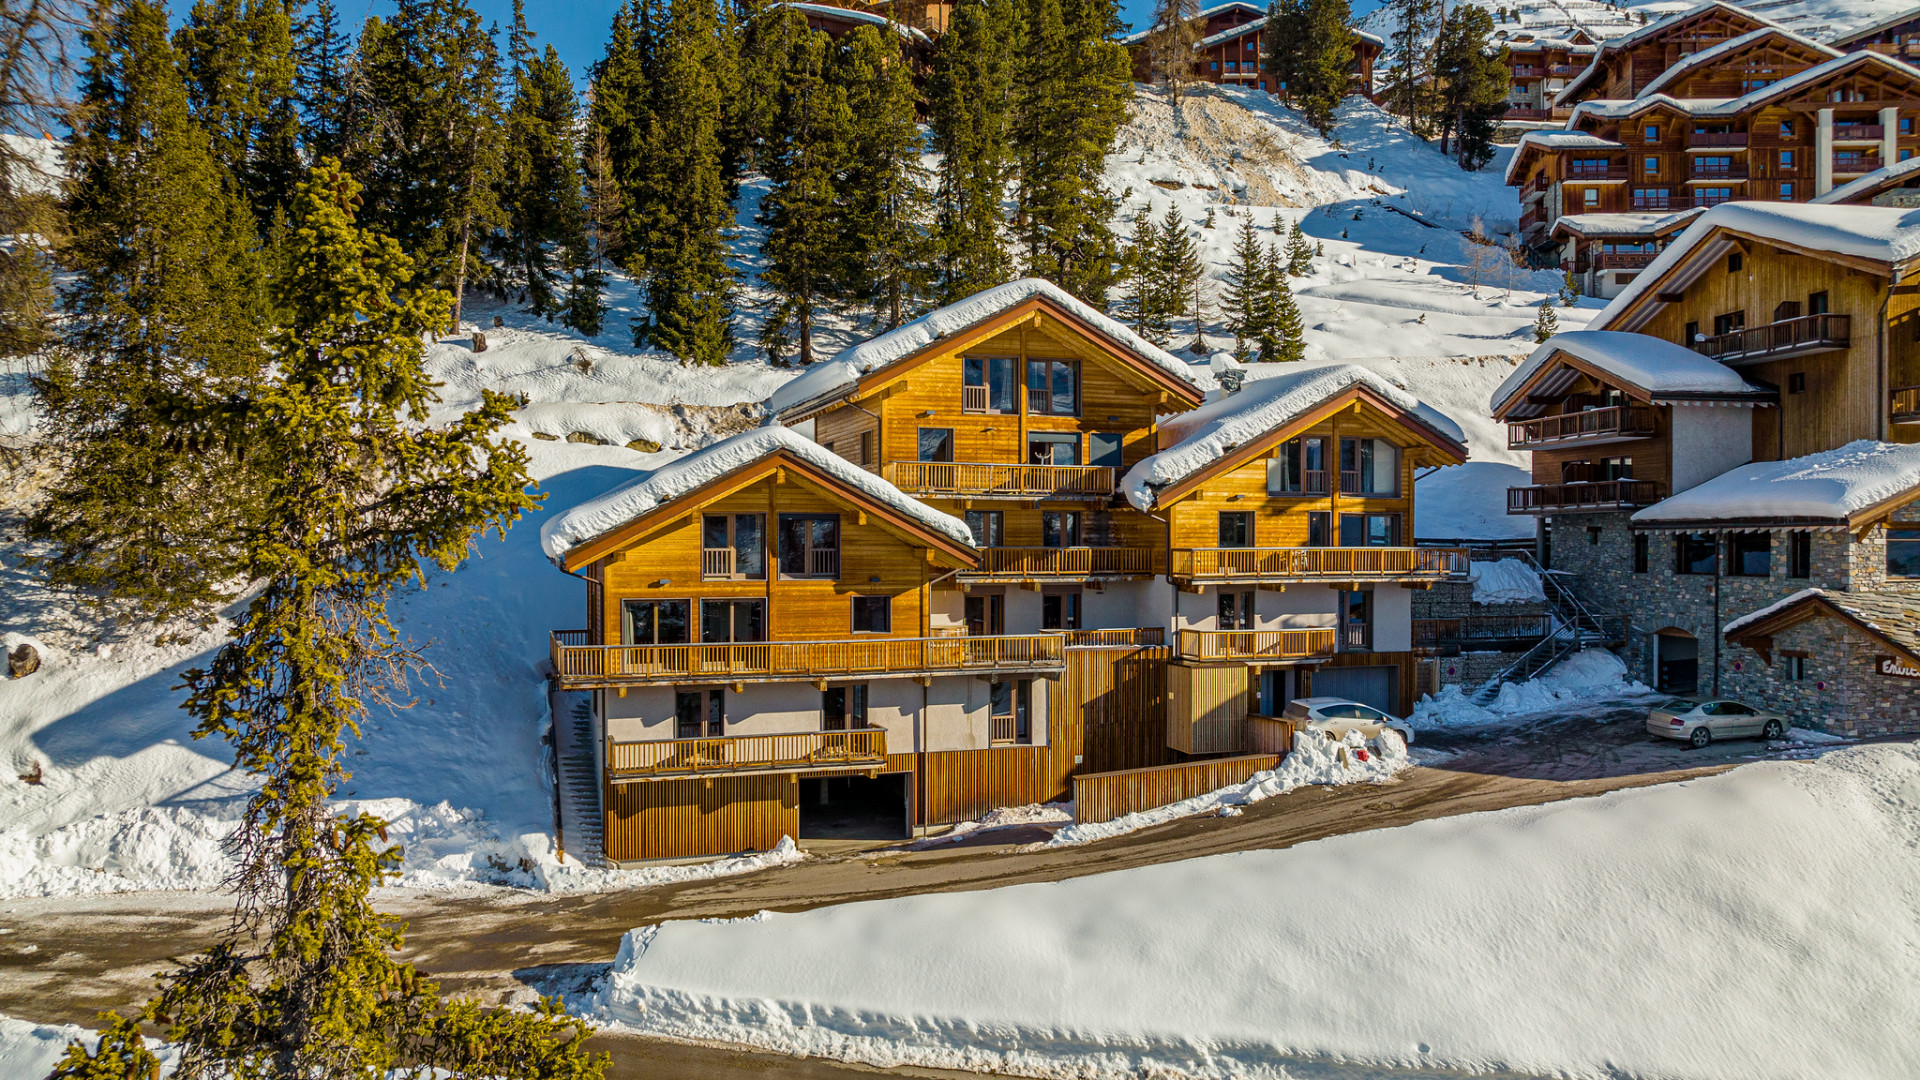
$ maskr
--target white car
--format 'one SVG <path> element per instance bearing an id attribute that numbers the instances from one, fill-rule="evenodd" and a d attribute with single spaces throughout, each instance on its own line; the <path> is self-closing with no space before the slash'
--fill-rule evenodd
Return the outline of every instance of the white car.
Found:
<path id="1" fill-rule="evenodd" d="M 1690 742 L 1695 748 L 1708 746 L 1715 738 L 1752 736 L 1771 741 L 1783 737 L 1787 724 L 1783 717 L 1730 699 L 1705 700 L 1677 699 L 1650 711 L 1646 727 L 1650 734 Z"/>
<path id="2" fill-rule="evenodd" d="M 1405 721 L 1367 705 L 1347 699 L 1331 697 L 1309 697 L 1292 700 L 1283 710 L 1282 717 L 1309 729 L 1321 731 L 1336 739 L 1343 739 L 1348 731 L 1357 731 L 1365 738 L 1376 738 L 1384 728 L 1398 733 L 1408 746 L 1414 742 L 1414 731 Z"/>

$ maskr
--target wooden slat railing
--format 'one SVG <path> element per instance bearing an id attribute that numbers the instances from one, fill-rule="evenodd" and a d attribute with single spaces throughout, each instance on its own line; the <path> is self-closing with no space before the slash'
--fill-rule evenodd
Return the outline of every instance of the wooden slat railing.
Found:
<path id="1" fill-rule="evenodd" d="M 1603 408 L 1509 423 L 1509 449 L 1526 449 L 1545 444 L 1594 438 L 1611 437 L 1651 436 L 1655 431 L 1655 414 L 1651 407 L 1634 405 Z"/>
<path id="2" fill-rule="evenodd" d="M 613 781 L 675 778 L 701 775 L 764 772 L 826 771 L 884 767 L 887 761 L 885 731 L 876 727 L 843 731 L 627 742 L 608 741 L 605 749 L 608 774 Z"/>
<path id="3" fill-rule="evenodd" d="M 988 411 L 989 399 L 989 387 L 984 385 L 965 385 L 963 389 L 963 411 L 984 413 Z"/>
<path id="4" fill-rule="evenodd" d="M 716 682 L 816 678 L 862 675 L 873 677 L 906 676 L 925 673 L 1055 669 L 1064 665 L 1064 639 L 1057 634 L 915 638 L 875 638 L 837 641 L 627 646 L 585 646 L 585 631 L 556 631 L 550 645 L 552 667 L 563 688 L 574 689 L 605 685 L 702 680 Z"/>
<path id="5" fill-rule="evenodd" d="M 1108 822 L 1122 816 L 1176 802 L 1248 780 L 1253 775 L 1276 767 L 1281 759 L 1279 754 L 1263 754 L 1240 757 L 1215 759 L 1116 772 L 1073 776 L 1074 815 L 1077 823 Z"/>
<path id="6" fill-rule="evenodd" d="M 1850 341 L 1850 315 L 1826 313 L 1782 320 L 1729 333 L 1706 337 L 1692 345 L 1696 352 L 1724 361 L 1762 357 L 1780 353 L 1847 348 Z"/>
<path id="7" fill-rule="evenodd" d="M 1152 576 L 1164 573 L 1163 549 L 1142 547 L 990 547 L 982 549 L 982 563 L 978 569 L 962 572 L 965 579 L 1005 578 L 1012 579 L 1113 575 Z"/>
<path id="8" fill-rule="evenodd" d="M 1466 548 L 1424 547 L 1299 547 L 1295 548 L 1209 548 L 1173 550 L 1170 577 L 1192 580 L 1312 580 L 1316 579 L 1353 580 L 1364 578 L 1435 578 L 1465 575 L 1470 570 Z"/>
<path id="9" fill-rule="evenodd" d="M 1010 715 L 1003 716 L 990 716 L 989 745 L 1011 745 L 1018 741 L 1017 735 L 1016 718 Z"/>
<path id="10" fill-rule="evenodd" d="M 1894 422 L 1913 422 L 1920 419 L 1920 386 L 1893 387 L 1890 397 L 1890 411 Z"/>
<path id="11" fill-rule="evenodd" d="M 1115 469 L 1105 466 L 1057 466 L 951 462 L 896 462 L 886 465 L 885 478 L 903 490 L 925 495 L 1044 498 L 1108 498 L 1114 490 Z"/>
<path id="12" fill-rule="evenodd" d="M 1296 629 L 1234 631 L 1210 631 L 1183 629 L 1177 635 L 1177 656 L 1185 660 L 1307 659 L 1332 655 L 1335 650 L 1335 631 L 1331 628 L 1304 628 Z"/>
<path id="13" fill-rule="evenodd" d="M 1065 639 L 1067 648 L 1126 648 L 1156 646 L 1164 644 L 1165 629 L 1159 627 L 1066 630 L 1058 632 Z"/>
<path id="14" fill-rule="evenodd" d="M 1660 485 L 1653 481 L 1633 480 L 1615 480 L 1508 488 L 1508 514 L 1521 514 L 1573 510 L 1607 510 L 1650 505 L 1660 500 Z"/>

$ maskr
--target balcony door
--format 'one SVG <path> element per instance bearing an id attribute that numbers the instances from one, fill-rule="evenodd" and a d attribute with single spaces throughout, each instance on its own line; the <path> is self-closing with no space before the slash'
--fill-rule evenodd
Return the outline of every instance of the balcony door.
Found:
<path id="1" fill-rule="evenodd" d="M 626 645 L 681 645 L 690 643 L 690 600 L 626 600 L 623 605 L 623 640 Z"/>
<path id="2" fill-rule="evenodd" d="M 1373 595 L 1370 591 L 1344 592 L 1340 593 L 1340 646 L 1343 651 L 1367 651 L 1371 649 L 1374 620 L 1374 608 Z"/>
<path id="3" fill-rule="evenodd" d="M 826 731 L 843 731 L 867 727 L 868 689 L 863 683 L 849 686 L 829 686 L 822 694 L 822 728 Z"/>
<path id="4" fill-rule="evenodd" d="M 784 578 L 818 578 L 833 579 L 839 576 L 840 552 L 838 515 L 812 515 L 782 514 L 779 519 L 779 570 Z"/>
<path id="5" fill-rule="evenodd" d="M 706 600 L 701 602 L 701 635 L 703 644 L 755 643 L 765 641 L 764 601 L 755 600 Z"/>
<path id="6" fill-rule="evenodd" d="M 1341 514 L 1340 519 L 1340 547 L 1393 547 L 1399 545 L 1400 514 Z"/>
<path id="7" fill-rule="evenodd" d="M 997 636 L 1005 633 L 1004 622 L 1005 598 L 1003 593 L 988 593 L 975 591 L 965 597 L 965 616 L 968 634 L 972 636 Z"/>
<path id="8" fill-rule="evenodd" d="M 1079 445 L 1079 436 L 1073 433 L 1051 432 L 1037 432 L 1029 434 L 1027 442 L 1027 464 L 1047 466 L 1076 466 L 1080 464 Z"/>
<path id="9" fill-rule="evenodd" d="M 766 570 L 765 551 L 764 516 L 759 514 L 709 514 L 702 517 L 702 577 L 710 578 L 764 579 Z"/>
<path id="10" fill-rule="evenodd" d="M 675 709 L 676 739 L 718 738 L 723 736 L 725 711 L 724 690 L 719 687 L 703 690 L 682 690 L 675 693 Z"/>

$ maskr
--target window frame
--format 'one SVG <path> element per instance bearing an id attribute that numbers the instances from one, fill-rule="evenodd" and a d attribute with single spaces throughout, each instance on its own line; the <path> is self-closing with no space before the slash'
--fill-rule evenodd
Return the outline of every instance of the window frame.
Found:
<path id="1" fill-rule="evenodd" d="M 854 683 L 831 684 L 821 691 L 821 731 L 826 732 L 836 732 L 867 729 L 870 725 L 868 720 L 870 704 L 868 683 L 858 682 Z M 829 718 L 828 699 L 833 694 L 841 695 L 840 726 L 835 727 Z"/>
<path id="2" fill-rule="evenodd" d="M 955 459 L 955 429 L 949 428 L 920 426 L 916 428 L 916 461 L 922 463 L 953 463 Z M 928 446 L 927 441 L 929 435 L 940 436 L 939 441 L 934 452 L 945 456 L 928 457 Z"/>
<path id="3" fill-rule="evenodd" d="M 734 580 L 757 581 L 767 579 L 767 535 L 765 525 L 765 513 L 706 513 L 701 516 L 701 543 L 702 551 L 701 576 L 703 580 Z M 757 547 L 759 558 L 759 572 L 744 572 L 740 570 L 743 552 L 755 549 L 742 547 L 739 537 L 739 525 L 742 520 L 756 520 L 759 526 L 760 541 Z M 709 573 L 705 552 L 719 550 L 731 550 L 733 571 L 727 574 Z M 723 519 L 727 543 L 720 548 L 708 544 L 708 529 L 715 519 Z"/>
<path id="4" fill-rule="evenodd" d="M 1083 461 L 1081 436 L 1076 432 L 1046 431 L 1027 431 L 1026 436 L 1026 464 L 1030 466 L 1080 468 Z M 1071 447 L 1074 461 L 1070 463 L 1060 463 L 1053 460 L 1057 450 L 1049 449 L 1046 454 L 1047 461 L 1035 461 L 1035 450 L 1037 446 L 1056 447 Z"/>
<path id="5" fill-rule="evenodd" d="M 1062 550 L 1084 546 L 1084 521 L 1080 510 L 1043 510 L 1041 514 L 1041 547 L 1055 550 Z M 1061 543 L 1048 543 L 1048 537 L 1050 530 Z"/>
<path id="6" fill-rule="evenodd" d="M 1772 577 L 1772 536 L 1770 532 L 1752 533 L 1741 532 L 1729 534 L 1727 558 L 1728 562 L 1727 577 L 1768 578 Z M 1751 572 L 1743 561 L 1743 557 L 1756 554 L 1763 556 L 1761 572 Z"/>
<path id="7" fill-rule="evenodd" d="M 1028 357 L 1026 361 L 1026 377 L 1022 383 L 1023 402 L 1024 410 L 1028 415 L 1073 417 L 1081 414 L 1082 381 L 1081 376 L 1081 361 L 1069 358 Z M 1071 383 L 1072 410 L 1062 410 L 1054 406 L 1058 396 L 1054 393 L 1055 382 L 1053 372 L 1057 367 L 1068 370 Z M 1038 368 L 1044 368 L 1047 374 L 1043 381 L 1047 396 L 1047 410 L 1036 410 L 1033 406 L 1034 372 Z"/>
<path id="8" fill-rule="evenodd" d="M 850 610 L 849 633 L 856 635 L 891 635 L 891 608 L 893 597 L 888 594 L 855 593 L 850 596 Z M 869 608 L 869 622 L 873 610 L 877 607 L 882 625 L 876 629 L 871 625 L 863 629 L 861 625 L 863 604 Z"/>
<path id="9" fill-rule="evenodd" d="M 656 647 L 693 644 L 695 609 L 691 598 L 621 598 L 621 637 L 623 645 Z M 653 621 L 655 640 L 643 642 L 634 640 L 632 614 L 632 608 L 643 606 L 654 608 L 667 604 L 678 604 L 686 608 L 684 613 L 686 641 L 658 641 L 659 620 L 656 613 Z"/>
<path id="10" fill-rule="evenodd" d="M 1005 547 L 1004 510 L 963 510 L 964 520 L 973 536 L 976 548 Z M 976 518 L 980 519 L 981 523 L 990 527 L 985 530 L 989 535 L 984 543 L 980 531 L 974 528 Z"/>
<path id="11" fill-rule="evenodd" d="M 707 687 L 681 688 L 675 687 L 675 740 L 715 738 L 724 737 L 726 718 L 725 691 L 723 687 Z M 691 722 L 697 730 L 692 734 L 687 734 L 687 721 L 683 715 L 683 707 L 692 698 L 697 717 Z"/>
<path id="12" fill-rule="evenodd" d="M 704 597 L 699 600 L 699 629 L 701 645 L 720 645 L 759 644 L 768 640 L 767 607 L 765 597 Z M 725 640 L 708 640 L 708 611 L 710 607 L 727 609 L 728 635 Z M 743 608 L 750 608 L 757 612 L 758 624 L 758 637 L 739 637 L 736 632 L 737 617 L 735 612 Z"/>
<path id="13" fill-rule="evenodd" d="M 775 539 L 777 569 L 781 580 L 839 580 L 843 561 L 839 556 L 844 549 L 844 530 L 841 523 L 841 515 L 834 513 L 807 512 L 787 513 L 778 514 L 779 529 Z M 785 566 L 787 550 L 784 533 L 788 521 L 830 521 L 833 525 L 834 572 L 830 574 L 807 572 L 789 572 Z M 805 532 L 802 560 L 804 566 L 810 567 L 814 564 L 813 553 L 829 549 L 813 544 L 814 530 L 808 527 Z"/>
<path id="14" fill-rule="evenodd" d="M 1790 530 L 1788 534 L 1789 547 L 1788 552 L 1788 564 L 1786 576 L 1790 579 L 1806 580 L 1812 577 L 1812 545 L 1813 534 L 1811 530 Z"/>
<path id="15" fill-rule="evenodd" d="M 1649 572 L 1650 560 L 1650 536 L 1646 532 L 1634 533 L 1633 542 L 1633 567 L 1632 572 L 1636 574 L 1645 574 Z"/>
<path id="16" fill-rule="evenodd" d="M 1016 413 L 1019 407 L 1019 396 L 1016 376 L 1020 358 L 1016 356 L 981 355 L 962 355 L 963 387 L 962 412 L 979 415 L 1008 415 Z M 1006 382 L 1004 397 L 1005 407 L 997 406 L 994 385 L 995 368 L 1001 364 L 1005 365 L 1003 374 Z M 986 403 L 984 408 L 967 407 L 965 387 L 982 386 Z M 976 364 L 981 382 L 974 382 Z"/>
<path id="17" fill-rule="evenodd" d="M 1920 525 L 1907 526 L 1886 526 L 1884 544 L 1886 550 L 1885 576 L 1891 580 L 1920 580 Z M 1896 544 L 1900 545 L 1900 552 L 1911 559 L 1911 573 L 1895 573 Z M 1896 538 L 1895 533 L 1904 533 L 1913 535 Z"/>
<path id="18" fill-rule="evenodd" d="M 1084 628 L 1083 590 L 1075 586 L 1051 586 L 1044 589 L 1041 596 L 1042 606 L 1040 625 L 1041 631 L 1074 631 Z"/>
<path id="19" fill-rule="evenodd" d="M 1712 533 L 1676 533 L 1674 539 L 1674 575 L 1679 576 L 1716 576 L 1719 571 L 1720 554 L 1718 538 Z M 1709 564 L 1705 570 L 1689 568 L 1701 565 L 1701 559 L 1689 559 L 1690 548 L 1697 550 L 1700 546 L 1699 537 L 1705 537 L 1704 548 L 1710 553 Z"/>
<path id="20" fill-rule="evenodd" d="M 1216 549 L 1249 549 L 1257 547 L 1257 521 L 1253 511 L 1226 511 L 1216 511 Z M 1236 526 L 1235 531 L 1244 533 L 1245 544 L 1232 544 L 1227 542 L 1230 522 Z"/>

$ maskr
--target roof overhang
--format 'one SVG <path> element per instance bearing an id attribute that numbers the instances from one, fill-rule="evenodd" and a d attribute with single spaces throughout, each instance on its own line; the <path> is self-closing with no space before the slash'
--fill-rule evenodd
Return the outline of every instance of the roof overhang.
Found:
<path id="1" fill-rule="evenodd" d="M 1632 282 L 1633 298 L 1602 324 L 1589 329 L 1637 332 L 1672 301 L 1661 298 L 1683 293 L 1730 253 L 1774 249 L 1883 277 L 1901 274 L 1906 267 L 1879 260 L 1821 249 L 1717 225 L 1690 242 L 1684 236 L 1662 254 L 1680 253 L 1663 268 L 1657 264 Z"/>
<path id="2" fill-rule="evenodd" d="M 1920 654 L 1897 641 L 1872 623 L 1838 603 L 1823 592 L 1809 594 L 1761 617 L 1734 627 L 1723 634 L 1729 644 L 1743 645 L 1759 653 L 1768 664 L 1772 664 L 1773 639 L 1786 630 L 1815 618 L 1831 618 L 1846 624 L 1857 632 L 1881 645 L 1913 667 L 1920 668 Z"/>
<path id="3" fill-rule="evenodd" d="M 1582 375 L 1610 387 L 1619 389 L 1629 397 L 1646 404 L 1686 405 L 1691 404 L 1722 405 L 1737 407 L 1760 407 L 1777 404 L 1778 394 L 1725 394 L 1689 391 L 1655 391 L 1632 383 L 1596 364 L 1562 350 L 1556 350 L 1550 362 L 1543 363 L 1538 371 L 1507 396 L 1494 411 L 1494 418 L 1501 421 L 1533 419 L 1542 407 L 1535 399 L 1562 397 Z"/>

